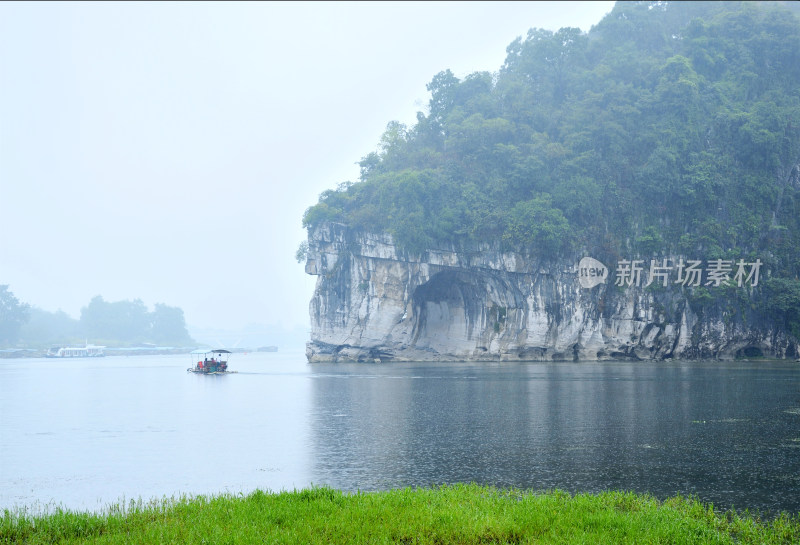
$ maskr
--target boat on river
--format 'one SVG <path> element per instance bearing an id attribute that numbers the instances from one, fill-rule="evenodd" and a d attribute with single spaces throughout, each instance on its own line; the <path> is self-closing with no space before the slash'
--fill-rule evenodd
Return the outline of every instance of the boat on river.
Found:
<path id="1" fill-rule="evenodd" d="M 224 349 L 216 349 L 212 350 L 204 349 L 199 349 L 191 352 L 193 366 L 186 371 L 198 374 L 209 375 L 228 374 L 237 372 L 228 370 L 228 361 L 231 351 Z"/>
<path id="2" fill-rule="evenodd" d="M 105 346 L 91 345 L 87 344 L 82 347 L 58 347 L 50 348 L 44 356 L 48 358 L 75 358 L 98 357 L 105 357 L 104 350 Z"/>

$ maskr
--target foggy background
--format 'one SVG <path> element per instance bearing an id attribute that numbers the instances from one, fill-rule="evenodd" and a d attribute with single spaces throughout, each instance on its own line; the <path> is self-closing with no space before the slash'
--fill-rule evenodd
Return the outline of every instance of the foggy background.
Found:
<path id="1" fill-rule="evenodd" d="M 589 2 L 215 3 L 26 3 L 4 2 L 0 4 L 0 279 L 21 301 L 48 311 L 62 310 L 75 319 L 96 294 L 110 302 L 140 299 L 151 309 L 156 302 L 181 308 L 194 339 L 210 336 L 231 344 L 256 331 L 275 338 L 270 344 L 305 341 L 309 324 L 308 307 L 315 281 L 293 257 L 305 235 L 300 219 L 322 191 L 359 178 L 357 162 L 376 148 L 389 120 L 414 125 L 416 111 L 427 111 L 428 93 L 425 87 L 437 72 L 449 69 L 460 79 L 475 71 L 500 69 L 507 45 L 533 27 L 555 30 L 569 25 L 587 31 L 613 8 L 613 2 Z"/>

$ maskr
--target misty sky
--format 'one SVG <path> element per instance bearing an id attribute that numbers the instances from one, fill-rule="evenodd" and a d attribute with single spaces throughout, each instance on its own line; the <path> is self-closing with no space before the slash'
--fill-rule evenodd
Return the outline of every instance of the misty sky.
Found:
<path id="1" fill-rule="evenodd" d="M 112 301 L 141 299 L 151 310 L 156 302 L 182 308 L 189 326 L 235 329 L 251 324 L 306 326 L 315 277 L 307 276 L 293 256 L 304 235 L 301 217 L 322 191 L 358 177 L 357 161 L 375 149 L 388 121 L 397 120 L 412 125 L 417 111 L 427 111 L 427 84 L 437 72 L 450 68 L 460 79 L 474 71 L 500 69 L 507 45 L 533 27 L 555 30 L 569 25 L 587 31 L 612 9 L 614 2 L 468 2 L 242 3 L 190 2 L 28 3 L 0 2 L 0 280 L 22 301 L 49 311 L 62 310 L 76 318 L 94 295 Z"/>

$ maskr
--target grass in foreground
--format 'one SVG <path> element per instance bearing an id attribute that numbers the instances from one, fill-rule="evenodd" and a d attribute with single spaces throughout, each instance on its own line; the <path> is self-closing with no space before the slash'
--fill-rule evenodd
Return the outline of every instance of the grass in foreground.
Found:
<path id="1" fill-rule="evenodd" d="M 539 493 L 466 484 L 422 489 L 402 489 L 383 492 L 348 494 L 328 488 L 276 493 L 255 492 L 246 496 L 199 497 L 115 506 L 102 515 L 59 510 L 39 517 L 5 510 L 0 521 L 0 544 L 102 543 L 207 543 L 211 544 L 268 543 L 389 543 L 408 544 L 549 543 L 724 544 L 800 544 L 800 517 L 784 515 L 769 521 L 731 512 L 719 513 L 695 500 L 678 497 L 664 501 L 627 492 L 572 495 L 561 491 Z"/>

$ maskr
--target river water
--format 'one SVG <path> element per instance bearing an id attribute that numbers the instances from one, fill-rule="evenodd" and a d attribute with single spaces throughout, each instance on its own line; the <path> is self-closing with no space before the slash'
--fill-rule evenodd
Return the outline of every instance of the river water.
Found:
<path id="1" fill-rule="evenodd" d="M 246 493 L 257 488 L 276 491 L 324 485 L 350 491 L 469 482 L 539 490 L 560 489 L 578 493 L 617 489 L 651 493 L 658 498 L 690 494 L 721 508 L 800 513 L 800 364 L 784 362 L 696 362 L 307 364 L 301 350 L 292 352 L 233 354 L 229 367 L 239 373 L 222 376 L 198 376 L 184 371 L 192 364 L 188 356 L 117 356 L 98 359 L 4 359 L 0 364 L 0 509 L 48 510 L 54 507 L 98 511 L 113 503 L 215 493 Z"/>

